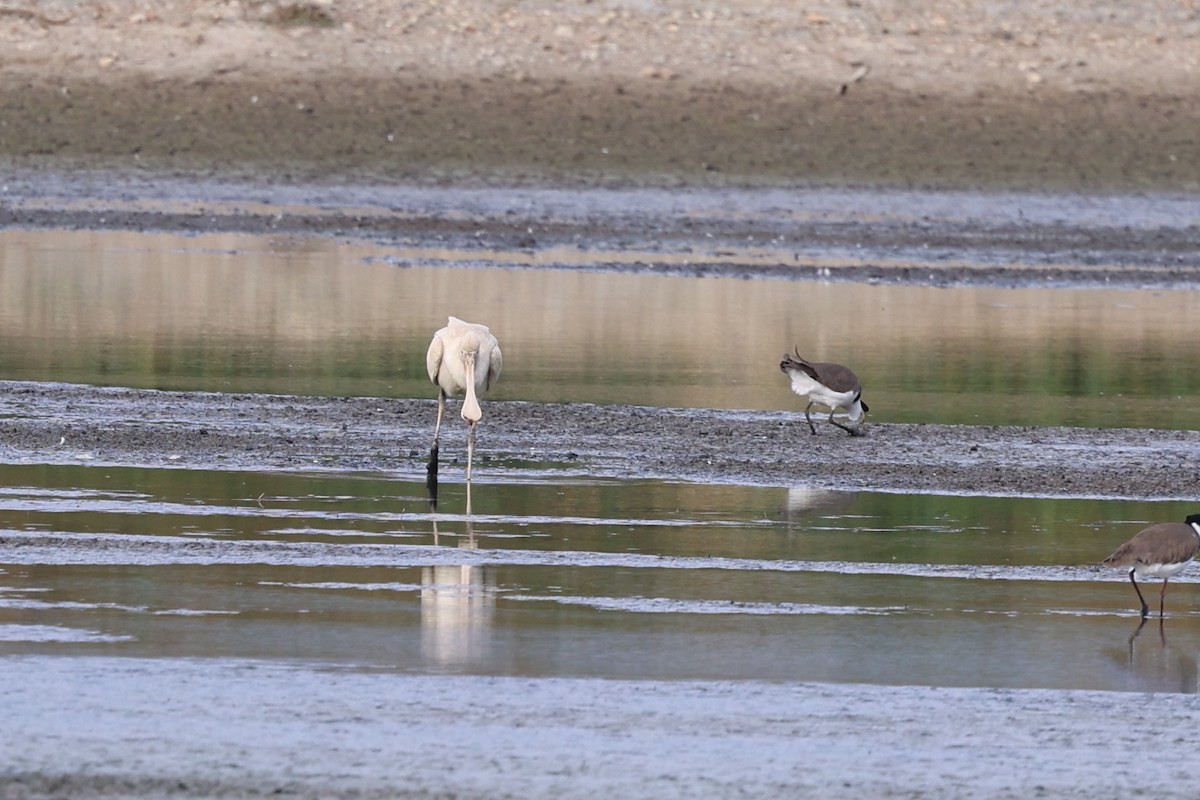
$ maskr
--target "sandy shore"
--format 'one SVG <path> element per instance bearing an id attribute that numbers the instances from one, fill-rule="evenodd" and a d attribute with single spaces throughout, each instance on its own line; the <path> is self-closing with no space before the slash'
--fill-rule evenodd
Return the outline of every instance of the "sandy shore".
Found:
<path id="1" fill-rule="evenodd" d="M 572 4 L 459 0 L 449 2 L 133 0 L 12 2 L 0 6 L 0 158 L 16 166 L 100 167 L 198 174 L 238 170 L 285 183 L 300 175 L 402 182 L 455 179 L 652 183 L 767 183 L 1076 190 L 1194 190 L 1200 186 L 1200 13 L 1193 3 L 1153 0 L 1129 8 L 1058 3 L 893 3 L 820 0 L 800 6 L 749 0 L 699 4 L 597 0 Z"/>

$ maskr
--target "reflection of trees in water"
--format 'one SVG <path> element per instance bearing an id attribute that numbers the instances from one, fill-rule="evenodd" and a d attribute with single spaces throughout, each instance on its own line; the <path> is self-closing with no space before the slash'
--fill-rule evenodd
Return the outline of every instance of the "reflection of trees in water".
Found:
<path id="1" fill-rule="evenodd" d="M 1196 693 L 1198 689 L 1198 670 L 1196 658 L 1193 654 L 1173 644 L 1167 636 L 1164 618 L 1142 620 L 1128 639 L 1127 664 L 1137 682 L 1136 688 L 1145 691 Z"/>
<path id="2" fill-rule="evenodd" d="M 522 264 L 530 258 L 520 250 L 414 248 L 409 252 L 327 239 L 210 234 L 199 237 L 113 232 L 24 231 L 0 238 L 0 332 L 8 374 L 82 382 L 206 388 L 218 377 L 232 390 L 368 393 L 426 396 L 422 356 L 430 331 L 444 322 L 443 309 L 488 320 L 525 368 L 506 378 L 497 396 L 537 401 L 634 402 L 655 405 L 796 410 L 795 398 L 772 363 L 795 344 L 822 357 L 853 359 L 882 420 L 1062 422 L 1066 397 L 1076 425 L 1091 417 L 1109 424 L 1154 413 L 1156 424 L 1186 427 L 1196 419 L 1185 399 L 1200 389 L 1200 373 L 1176 368 L 1187 361 L 1200 331 L 1200 302 L 1193 292 L 1134 293 L 1115 290 L 963 288 L 675 278 L 550 270 L 395 268 L 381 260 Z M 619 254 L 597 252 L 584 246 L 539 253 L 535 264 L 610 262 Z M 855 319 L 854 353 L 845 352 L 842 332 L 827 319 Z M 423 313 L 396 314 L 396 297 L 422 298 Z M 653 253 L 622 252 L 636 261 L 671 259 L 662 249 Z M 778 257 L 750 246 L 740 255 L 752 260 Z M 821 309 L 820 314 L 796 314 L 797 306 Z"/>

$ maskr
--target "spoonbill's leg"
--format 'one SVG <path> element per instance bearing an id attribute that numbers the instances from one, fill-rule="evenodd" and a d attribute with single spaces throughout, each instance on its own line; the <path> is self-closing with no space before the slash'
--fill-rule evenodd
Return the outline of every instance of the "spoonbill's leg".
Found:
<path id="1" fill-rule="evenodd" d="M 438 489 L 439 447 L 440 430 L 446 406 L 446 392 L 439 388 L 438 407 L 434 434 L 427 466 L 427 489 L 429 493 L 431 502 L 436 506 Z"/>
<path id="2" fill-rule="evenodd" d="M 473 422 L 469 424 L 468 439 L 468 459 L 466 471 L 466 514 L 471 515 L 471 494 L 472 484 L 471 480 L 473 459 L 473 455 L 475 447 L 476 426 Z"/>

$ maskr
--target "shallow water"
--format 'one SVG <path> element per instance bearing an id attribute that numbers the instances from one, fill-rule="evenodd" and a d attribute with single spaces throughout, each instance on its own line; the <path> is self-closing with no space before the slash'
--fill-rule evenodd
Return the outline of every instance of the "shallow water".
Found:
<path id="1" fill-rule="evenodd" d="M 1133 591 L 1120 573 L 1099 569 L 1096 562 L 1149 520 L 1183 516 L 1184 504 L 918 496 L 620 481 L 571 482 L 480 476 L 474 517 L 429 513 L 421 485 L 373 475 L 215 472 L 97 467 L 0 466 L 0 653 L 268 659 L 400 672 L 656 679 L 738 679 L 1195 692 L 1200 631 L 1194 576 L 1173 580 L 1164 625 L 1153 619 L 1139 634 Z"/>
<path id="2" fill-rule="evenodd" d="M 1200 626 L 1192 578 L 1173 580 L 1166 621 L 1139 628 L 1132 590 L 1122 574 L 1100 570 L 1096 563 L 1142 525 L 1193 511 L 1179 504 L 896 495 L 634 481 L 565 479 L 492 465 L 477 477 L 473 517 L 430 513 L 421 485 L 383 475 L 214 472 L 0 464 L 0 653 L 268 659 L 393 672 L 673 680 L 694 678 L 1195 692 Z M 505 346 L 505 373 L 490 399 L 798 410 L 776 363 L 796 344 L 809 356 L 847 361 L 861 374 L 875 420 L 1200 428 L 1200 376 L 1190 367 L 1200 326 L 1200 292 L 1190 290 L 948 288 L 644 275 L 582 269 L 639 257 L 638 251 L 398 248 L 330 238 L 0 230 L 0 377 L 130 386 L 337 395 L 430 397 L 423 358 L 429 335 L 450 313 L 492 324 Z M 760 243 L 723 252 L 732 263 L 787 258 L 785 250 Z M 444 483 L 442 508 L 461 508 L 461 484 Z"/>
<path id="3" fill-rule="evenodd" d="M 954 288 L 726 278 L 694 278 L 558 269 L 607 263 L 617 256 L 602 249 L 563 248 L 537 252 L 393 247 L 329 238 L 0 230 L 0 377 L 146 387 L 337 395 L 431 397 L 423 363 L 429 336 L 451 314 L 491 324 L 505 347 L 505 372 L 491 398 L 753 409 L 800 409 L 777 366 L 781 354 L 797 345 L 810 358 L 844 361 L 859 372 L 874 419 L 881 421 L 1200 428 L 1200 373 L 1190 367 L 1200 330 L 1200 290 Z M 731 262 L 790 258 L 783 248 L 756 244 L 724 253 Z M 686 256 L 624 250 L 624 262 Z"/>

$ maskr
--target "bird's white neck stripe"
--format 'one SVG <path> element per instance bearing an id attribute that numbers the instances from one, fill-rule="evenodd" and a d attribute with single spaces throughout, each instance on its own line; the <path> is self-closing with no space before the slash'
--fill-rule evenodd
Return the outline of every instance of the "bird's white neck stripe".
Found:
<path id="1" fill-rule="evenodd" d="M 1192 522 L 1190 525 L 1196 534 L 1198 539 L 1200 539 L 1200 523 Z"/>

